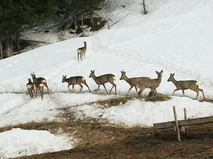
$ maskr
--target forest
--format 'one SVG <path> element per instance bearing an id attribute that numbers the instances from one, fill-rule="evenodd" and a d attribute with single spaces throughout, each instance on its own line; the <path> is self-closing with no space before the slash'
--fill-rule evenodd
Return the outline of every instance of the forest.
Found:
<path id="1" fill-rule="evenodd" d="M 41 0 L 1 0 L 0 3 L 0 59 L 6 58 L 14 55 L 14 51 L 21 49 L 20 38 L 20 32 L 24 31 L 26 26 L 30 27 L 37 23 L 41 22 L 45 19 L 57 14 L 62 11 L 64 12 L 68 12 L 72 14 L 73 20 L 73 24 L 70 25 L 73 26 L 73 29 L 83 34 L 83 29 L 84 21 L 86 18 L 89 22 L 86 24 L 91 26 L 95 25 L 94 16 L 94 11 L 99 8 L 100 4 L 105 0 Z"/>

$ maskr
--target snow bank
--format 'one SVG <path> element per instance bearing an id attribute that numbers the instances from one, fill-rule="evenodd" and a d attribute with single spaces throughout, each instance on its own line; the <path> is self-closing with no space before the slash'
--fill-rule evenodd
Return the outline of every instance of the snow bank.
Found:
<path id="1" fill-rule="evenodd" d="M 12 129 L 12 130 L 1 133 L 0 134 L 0 157 L 2 158 L 6 157 L 7 158 L 11 158 L 15 157 L 24 156 L 49 152 L 59 151 L 62 150 L 69 149 L 73 148 L 73 144 L 69 139 L 64 137 L 65 136 L 56 136 L 46 131 L 25 130 L 19 129 Z"/>

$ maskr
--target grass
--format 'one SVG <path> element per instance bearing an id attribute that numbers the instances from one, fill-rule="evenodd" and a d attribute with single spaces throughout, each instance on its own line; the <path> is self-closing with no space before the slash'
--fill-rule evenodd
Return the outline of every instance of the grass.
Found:
<path id="1" fill-rule="evenodd" d="M 150 92 L 146 98 L 145 96 L 145 101 L 157 102 L 158 101 L 166 101 L 171 100 L 171 97 L 168 96 L 160 93 L 156 93 Z"/>

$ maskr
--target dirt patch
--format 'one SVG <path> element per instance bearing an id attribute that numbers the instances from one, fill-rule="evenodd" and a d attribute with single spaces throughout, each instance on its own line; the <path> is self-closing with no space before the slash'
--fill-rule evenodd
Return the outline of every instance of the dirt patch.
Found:
<path id="1" fill-rule="evenodd" d="M 69 136 L 74 136 L 75 139 L 78 139 L 78 143 L 76 143 L 75 148 L 70 150 L 36 155 L 23 157 L 19 158 L 26 159 L 42 159 L 57 158 L 66 159 L 71 158 L 75 159 L 83 158 L 90 159 L 97 158 L 110 159 L 117 158 L 121 159 L 130 158 L 197 158 L 213 158 L 213 123 L 199 125 L 189 126 L 189 132 L 188 136 L 183 135 L 181 136 L 182 142 L 178 142 L 176 134 L 172 128 L 166 129 L 160 129 L 136 127 L 130 128 L 119 127 L 111 124 L 106 121 L 99 121 L 99 119 L 87 118 L 83 120 L 77 119 L 75 116 L 75 112 L 69 111 L 69 109 L 64 109 L 62 114 L 59 116 L 63 122 L 52 122 L 34 123 L 22 124 L 11 127 L 0 128 L 0 132 L 10 130 L 13 128 L 19 128 L 27 130 L 46 130 L 54 134 L 65 133 Z M 101 105 L 108 107 L 126 103 L 129 100 L 131 100 L 135 97 L 123 97 L 119 98 L 115 98 L 108 100 L 95 102 Z"/>
<path id="2" fill-rule="evenodd" d="M 81 158 L 105 158 L 103 159 L 112 158 L 177 158 L 213 158 L 213 124 L 209 124 L 193 126 L 189 126 L 189 135 L 187 136 L 182 135 L 182 142 L 178 142 L 176 139 L 176 134 L 173 129 L 164 129 L 156 130 L 153 128 L 143 128 L 139 127 L 129 128 L 121 128 L 117 127 L 100 125 L 99 123 L 82 123 L 82 131 L 79 130 L 80 134 L 76 135 L 82 138 L 82 142 L 73 149 L 65 151 L 43 154 L 26 157 L 20 157 L 26 159 L 31 158 L 29 159 L 37 158 L 35 159 L 59 158 L 63 159 L 74 158 L 78 159 Z"/>

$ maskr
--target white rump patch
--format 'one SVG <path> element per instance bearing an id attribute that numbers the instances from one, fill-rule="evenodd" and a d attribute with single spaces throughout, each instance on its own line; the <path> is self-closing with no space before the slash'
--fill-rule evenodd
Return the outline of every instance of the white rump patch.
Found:
<path id="1" fill-rule="evenodd" d="M 38 85 L 41 87 L 43 87 L 45 85 L 42 83 Z"/>
<path id="2" fill-rule="evenodd" d="M 86 79 L 84 78 L 82 78 L 82 81 L 86 81 Z"/>
<path id="3" fill-rule="evenodd" d="M 114 76 L 113 78 L 114 82 L 116 79 Z"/>
<path id="4" fill-rule="evenodd" d="M 31 85 L 27 85 L 27 89 L 31 89 L 33 87 Z"/>

